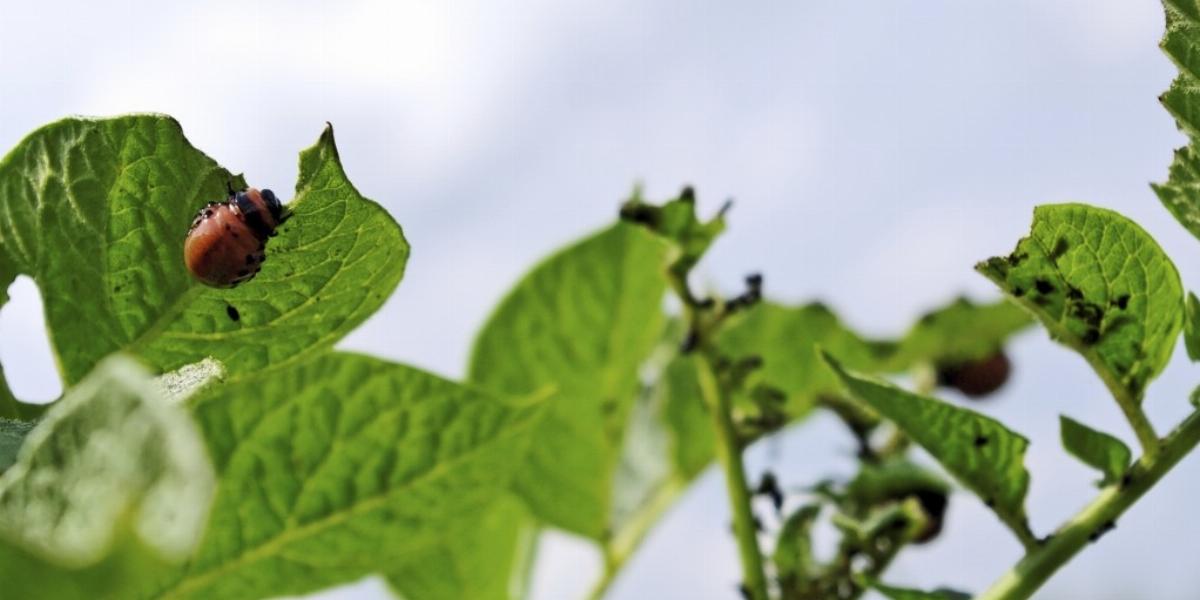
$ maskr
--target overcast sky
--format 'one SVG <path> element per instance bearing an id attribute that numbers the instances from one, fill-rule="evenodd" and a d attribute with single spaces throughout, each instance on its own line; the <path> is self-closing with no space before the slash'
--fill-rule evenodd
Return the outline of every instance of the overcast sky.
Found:
<path id="1" fill-rule="evenodd" d="M 652 198 L 666 197 L 686 182 L 696 185 L 704 210 L 736 197 L 729 230 L 702 267 L 713 284 L 732 289 L 748 270 L 765 272 L 769 296 L 788 301 L 823 299 L 865 333 L 898 334 L 920 312 L 961 292 L 985 300 L 996 292 L 970 268 L 977 259 L 1008 252 L 1027 230 L 1035 204 L 1077 200 L 1117 209 L 1144 225 L 1176 260 L 1186 284 L 1194 285 L 1200 247 L 1160 206 L 1146 184 L 1164 177 L 1172 149 L 1184 141 L 1155 99 L 1174 73 L 1157 48 L 1164 17 L 1152 0 L 932 0 L 775 2 L 749 10 L 744 3 L 532 0 L 520 3 L 456 2 L 76 2 L 0 0 L 0 154 L 37 126 L 69 114 L 104 115 L 153 110 L 177 116 L 193 143 L 256 186 L 289 191 L 296 177 L 296 152 L 314 142 L 326 120 L 334 124 L 346 170 L 363 193 L 383 203 L 401 223 L 414 249 L 404 281 L 387 305 L 341 345 L 459 377 L 474 333 L 500 295 L 541 255 L 612 220 L 619 199 L 640 179 Z M 1083 361 L 1038 332 L 1024 335 L 1014 346 L 1015 377 L 1002 396 L 982 408 L 1032 438 L 1030 510 L 1036 530 L 1047 532 L 1091 498 L 1093 474 L 1058 448 L 1057 415 L 1064 412 L 1133 441 L 1115 407 Z M 1060 573 L 1039 598 L 1194 599 L 1200 458 L 1184 462 L 1108 534 Z M 737 565 L 719 478 L 711 471 L 669 516 L 615 586 L 612 598 L 733 599 Z M 888 577 L 898 583 L 982 590 L 1019 556 L 1019 546 L 975 498 L 955 496 L 946 531 L 937 543 L 904 553 Z M 0 315 L 0 358 L 19 397 L 49 400 L 59 392 L 32 283 L 22 279 Z M 819 418 L 751 454 L 753 471 L 769 465 L 792 486 L 850 470 L 851 443 L 834 421 Z M 538 598 L 558 600 L 588 587 L 594 556 L 578 542 L 554 535 L 534 582 Z M 1180 351 L 1167 373 L 1150 390 L 1146 406 L 1161 431 L 1183 416 L 1197 373 Z M 383 587 L 368 581 L 327 597 L 382 598 Z"/>

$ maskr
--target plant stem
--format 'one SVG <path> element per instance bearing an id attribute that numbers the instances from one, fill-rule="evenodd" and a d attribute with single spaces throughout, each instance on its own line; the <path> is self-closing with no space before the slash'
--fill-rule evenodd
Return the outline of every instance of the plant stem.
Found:
<path id="1" fill-rule="evenodd" d="M 1117 518 L 1152 487 L 1200 442 L 1200 411 L 1194 413 L 1162 441 L 1160 450 L 1152 455 L 1148 452 L 1131 468 L 1121 482 L 1106 487 L 1095 499 L 1061 527 L 1056 533 L 1027 555 L 980 596 L 977 600 L 1016 600 L 1028 598 L 1063 565 L 1080 551 L 1088 543 L 1095 541 L 1105 532 L 1115 526 Z"/>
<path id="2" fill-rule="evenodd" d="M 758 544 L 757 529 L 751 507 L 751 496 L 747 487 L 745 472 L 742 460 L 742 446 L 733 424 L 728 396 L 717 381 L 709 356 L 702 352 L 692 357 L 697 371 L 700 390 L 709 409 L 716 435 L 718 458 L 723 469 L 733 517 L 734 532 L 737 539 L 744 580 L 743 584 L 753 600 L 768 600 L 768 590 L 761 551 Z"/>
<path id="3" fill-rule="evenodd" d="M 661 516 L 686 488 L 688 481 L 679 477 L 673 477 L 656 491 L 647 506 L 630 519 L 617 533 L 603 543 L 604 570 L 601 577 L 595 584 L 587 597 L 591 600 L 601 600 L 619 574 L 622 567 L 633 554 L 645 536 L 658 521 Z"/>

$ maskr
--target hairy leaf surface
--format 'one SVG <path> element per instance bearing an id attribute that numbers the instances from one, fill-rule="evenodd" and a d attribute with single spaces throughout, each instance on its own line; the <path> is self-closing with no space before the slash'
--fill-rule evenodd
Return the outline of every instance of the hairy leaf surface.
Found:
<path id="1" fill-rule="evenodd" d="M 1154 190 L 1163 204 L 1189 232 L 1200 239 L 1200 154 L 1197 150 L 1195 141 L 1200 135 L 1200 28 L 1200 8 L 1193 1 L 1168 1 L 1163 2 L 1166 14 L 1166 28 L 1160 46 L 1179 69 L 1179 74 L 1160 100 L 1176 120 L 1179 127 L 1191 140 L 1188 146 L 1176 150 L 1167 181 L 1153 186 Z"/>

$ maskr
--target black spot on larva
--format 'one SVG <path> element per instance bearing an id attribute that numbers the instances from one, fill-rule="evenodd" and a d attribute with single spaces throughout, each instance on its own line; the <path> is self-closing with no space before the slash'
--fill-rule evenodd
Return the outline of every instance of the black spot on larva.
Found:
<path id="1" fill-rule="evenodd" d="M 1127 308 L 1130 298 L 1130 294 L 1124 294 L 1117 297 L 1114 302 L 1119 309 L 1124 310 Z"/>
<path id="2" fill-rule="evenodd" d="M 1042 294 L 1048 294 L 1054 291 L 1055 288 L 1051 282 L 1045 279 L 1038 278 L 1040 279 L 1035 280 L 1035 286 L 1038 292 Z"/>
<path id="3" fill-rule="evenodd" d="M 974 439 L 974 443 L 975 447 L 979 448 L 984 446 L 988 444 L 989 438 L 986 436 L 979 435 Z"/>
<path id="4" fill-rule="evenodd" d="M 1122 478 L 1120 484 L 1120 488 L 1127 488 L 1132 482 L 1132 476 L 1126 473 Z"/>
<path id="5" fill-rule="evenodd" d="M 226 309 L 227 314 L 232 321 L 236 322 L 240 320 L 240 315 L 237 309 L 233 306 L 227 304 Z"/>

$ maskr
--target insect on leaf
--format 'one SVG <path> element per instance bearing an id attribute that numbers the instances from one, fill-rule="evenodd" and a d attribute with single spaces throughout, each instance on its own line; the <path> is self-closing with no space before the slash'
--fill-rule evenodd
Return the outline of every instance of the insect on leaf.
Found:
<path id="1" fill-rule="evenodd" d="M 294 215 L 269 243 L 261 274 L 250 283 L 231 290 L 208 288 L 191 278 L 183 263 L 183 242 L 195 212 L 209 202 L 225 199 L 227 186 L 245 183 L 190 144 L 176 121 L 163 115 L 134 115 L 107 119 L 68 118 L 48 125 L 25 137 L 0 163 L 0 286 L 6 287 L 18 273 L 30 275 L 41 289 L 51 341 L 67 388 L 81 379 L 103 357 L 119 349 L 135 354 L 157 371 L 168 371 L 210 356 L 222 362 L 230 373 L 253 371 L 296 359 L 313 350 L 328 348 L 379 308 L 401 279 L 409 248 L 400 229 L 383 208 L 359 194 L 343 171 L 330 127 L 314 146 L 302 152 L 295 196 L 289 206 Z"/>
<path id="2" fill-rule="evenodd" d="M 1101 378 L 1139 403 L 1149 382 L 1161 372 L 1170 358 L 1183 322 L 1183 292 L 1177 269 L 1156 242 L 1139 226 L 1116 212 L 1080 204 L 1044 205 L 1035 210 L 1031 234 L 1020 241 L 1011 256 L 988 259 L 975 267 L 1039 318 L 1052 337 L 1081 353 Z"/>

